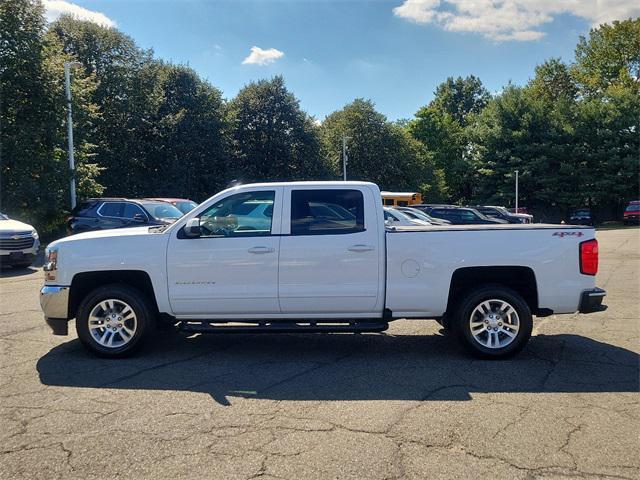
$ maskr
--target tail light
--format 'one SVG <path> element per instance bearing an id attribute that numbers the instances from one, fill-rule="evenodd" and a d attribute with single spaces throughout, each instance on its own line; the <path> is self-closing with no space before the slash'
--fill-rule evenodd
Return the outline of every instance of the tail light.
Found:
<path id="1" fill-rule="evenodd" d="M 580 252 L 580 273 L 587 275 L 596 275 L 598 270 L 598 243 L 596 239 L 592 239 L 579 244 Z"/>

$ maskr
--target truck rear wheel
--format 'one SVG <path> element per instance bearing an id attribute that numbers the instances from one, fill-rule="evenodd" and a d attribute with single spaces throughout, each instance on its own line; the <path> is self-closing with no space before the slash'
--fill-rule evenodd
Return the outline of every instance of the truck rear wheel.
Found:
<path id="1" fill-rule="evenodd" d="M 499 285 L 487 285 L 470 291 L 464 296 L 459 304 L 453 319 L 457 337 L 464 347 L 476 356 L 489 359 L 507 358 L 517 353 L 523 349 L 531 335 L 533 323 L 531 312 L 527 304 L 519 294 L 513 290 Z"/>
<path id="2" fill-rule="evenodd" d="M 138 348 L 142 340 L 150 329 L 151 318 L 146 299 L 143 294 L 136 289 L 126 285 L 114 284 L 98 288 L 89 293 L 79 306 L 76 318 L 76 331 L 81 342 L 86 349 L 95 355 L 108 358 L 118 358 L 130 355 Z"/>

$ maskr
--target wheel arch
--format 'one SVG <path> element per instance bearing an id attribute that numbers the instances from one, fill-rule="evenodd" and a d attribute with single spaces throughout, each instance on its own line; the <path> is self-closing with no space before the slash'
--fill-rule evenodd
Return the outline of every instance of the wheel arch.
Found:
<path id="1" fill-rule="evenodd" d="M 155 293 L 151 279 L 147 272 L 139 270 L 109 270 L 105 271 L 99 271 L 83 272 L 75 274 L 71 283 L 69 299 L 69 318 L 76 318 L 78 307 L 87 294 L 99 287 L 110 284 L 119 284 L 133 287 L 140 291 L 148 299 L 148 305 L 154 314 L 158 314 L 158 307 Z"/>
<path id="2" fill-rule="evenodd" d="M 538 303 L 538 290 L 534 271 L 530 267 L 520 266 L 483 266 L 479 267 L 463 267 L 454 271 L 451 280 L 446 310 L 447 314 L 451 313 L 459 302 L 468 291 L 479 286 L 489 284 L 500 285 L 513 290 L 522 296 L 533 314 L 537 315 L 539 310 Z"/>

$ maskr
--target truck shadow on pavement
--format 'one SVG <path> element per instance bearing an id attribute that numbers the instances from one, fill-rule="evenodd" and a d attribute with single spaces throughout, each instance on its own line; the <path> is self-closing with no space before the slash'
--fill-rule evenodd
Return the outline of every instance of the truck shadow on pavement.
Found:
<path id="1" fill-rule="evenodd" d="M 86 353 L 77 339 L 55 347 L 38 360 L 37 367 L 41 382 L 46 385 L 71 387 L 205 392 L 221 405 L 231 405 L 234 397 L 295 401 L 342 400 L 470 400 L 474 393 L 524 392 L 541 393 L 637 392 L 639 388 L 639 355 L 632 351 L 576 335 L 539 335 L 532 338 L 527 348 L 517 357 L 504 361 L 484 361 L 471 358 L 450 338 L 436 335 L 247 335 L 199 336 L 188 338 L 178 334 L 162 332 L 149 341 L 136 357 L 117 360 L 98 359 Z"/>

